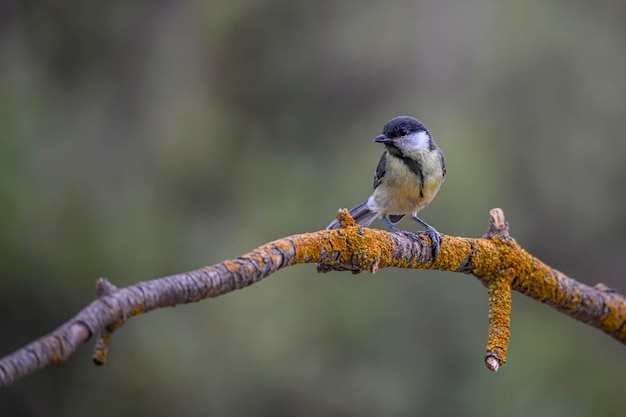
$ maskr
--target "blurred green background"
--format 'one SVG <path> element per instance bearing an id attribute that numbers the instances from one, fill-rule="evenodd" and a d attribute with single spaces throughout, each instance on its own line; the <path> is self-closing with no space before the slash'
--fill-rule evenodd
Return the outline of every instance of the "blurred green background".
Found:
<path id="1" fill-rule="evenodd" d="M 100 2 L 3 0 L 0 11 L 0 356 L 54 329 L 93 299 L 95 279 L 103 275 L 119 286 L 217 263 L 283 236 L 325 228 L 339 207 L 352 207 L 367 197 L 382 147 L 371 141 L 390 117 L 406 114 L 422 119 L 447 157 L 448 178 L 435 201 L 420 214 L 444 234 L 477 237 L 485 233 L 489 208 L 503 207 L 513 234 L 529 252 L 590 286 L 600 281 L 625 294 L 626 217 L 622 213 L 625 202 L 626 8 L 624 1 L 507 0 L 339 1 L 249 0 Z M 482 364 L 487 332 L 487 291 L 469 275 L 406 270 L 380 270 L 376 275 L 316 274 L 313 264 L 286 269 L 243 291 L 193 305 L 156 311 L 129 321 L 114 337 L 108 364 L 100 369 L 90 363 L 92 342 L 60 367 L 49 367 L 0 392 L 1 416 L 253 415 L 258 416 L 584 416 L 623 414 L 626 379 L 626 346 L 535 301 L 515 293 L 508 363 L 495 375 Z"/>

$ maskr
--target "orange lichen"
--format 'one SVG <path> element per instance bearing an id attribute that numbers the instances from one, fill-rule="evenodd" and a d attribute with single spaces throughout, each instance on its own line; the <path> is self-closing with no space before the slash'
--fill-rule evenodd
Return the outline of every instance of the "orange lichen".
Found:
<path id="1" fill-rule="evenodd" d="M 58 365 L 64 362 L 59 353 L 60 352 L 54 351 L 53 351 L 51 355 L 52 359 L 53 362 Z"/>
<path id="2" fill-rule="evenodd" d="M 606 304 L 606 312 L 600 319 L 600 325 L 601 329 L 607 332 L 618 335 L 621 334 L 623 338 L 624 333 L 624 329 L 622 326 L 626 319 L 626 312 L 623 306 L 620 306 L 616 304 Z M 621 333 L 617 332 L 621 329 Z"/>
<path id="3" fill-rule="evenodd" d="M 324 249 L 328 250 L 328 245 L 332 246 L 339 242 L 326 242 L 318 237 L 318 234 L 307 233 L 302 235 L 294 236 L 290 238 L 292 244 L 295 251 L 295 256 L 294 263 L 306 263 L 319 258 L 322 251 Z M 330 232 L 319 232 L 322 233 L 332 233 Z M 291 246 L 289 248 L 291 251 Z"/>
<path id="4" fill-rule="evenodd" d="M 489 327 L 486 357 L 494 357 L 498 359 L 500 366 L 506 362 L 506 352 L 508 345 L 510 334 L 511 291 L 511 283 L 515 276 L 515 269 L 508 269 L 496 276 L 491 280 L 488 291 L 489 297 Z"/>
<path id="5" fill-rule="evenodd" d="M 102 349 L 98 349 L 96 350 L 95 350 L 92 356 L 92 360 L 98 365 L 103 365 L 106 363 L 108 354 Z"/>
<path id="6" fill-rule="evenodd" d="M 365 229 L 357 225 L 344 228 L 341 230 L 346 246 L 346 250 L 338 262 L 343 262 L 350 261 L 362 270 L 367 270 L 374 273 L 382 266 L 389 266 L 393 249 L 393 243 L 388 233 L 373 229 Z"/>
<path id="7" fill-rule="evenodd" d="M 234 273 L 238 273 L 240 270 L 241 265 L 239 263 L 232 261 L 229 260 L 227 261 L 222 262 L 222 264 L 225 268 Z"/>
<path id="8" fill-rule="evenodd" d="M 144 303 L 140 303 L 138 304 L 133 306 L 131 311 L 131 315 L 137 315 L 142 313 L 145 311 L 145 307 Z"/>
<path id="9" fill-rule="evenodd" d="M 92 356 L 92 360 L 95 364 L 100 366 L 105 364 L 107 360 L 107 356 L 108 347 L 111 341 L 111 334 L 108 330 L 103 330 L 98 336 L 94 350 Z"/>
<path id="10" fill-rule="evenodd" d="M 118 328 L 122 326 L 126 320 L 120 319 L 110 324 L 112 325 L 107 326 L 107 328 L 109 331 L 113 331 Z"/>
<path id="11" fill-rule="evenodd" d="M 339 221 L 343 229 L 344 228 L 358 226 L 356 222 L 352 217 L 347 209 L 343 209 L 339 210 L 336 217 Z"/>
<path id="12" fill-rule="evenodd" d="M 442 240 L 439 254 L 435 260 L 432 266 L 435 269 L 449 271 L 456 271 L 463 261 L 469 257 L 471 253 L 471 245 L 469 239 L 462 239 L 454 238 L 441 234 Z"/>

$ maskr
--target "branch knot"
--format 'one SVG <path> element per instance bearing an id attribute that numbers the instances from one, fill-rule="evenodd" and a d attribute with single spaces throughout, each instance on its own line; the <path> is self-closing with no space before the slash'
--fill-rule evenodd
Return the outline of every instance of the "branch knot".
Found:
<path id="1" fill-rule="evenodd" d="M 505 241 L 509 241 L 512 239 L 509 234 L 509 225 L 505 218 L 504 214 L 502 209 L 498 208 L 490 209 L 490 218 L 487 232 L 482 236 L 485 238 L 490 239 L 494 237 L 498 237 Z"/>

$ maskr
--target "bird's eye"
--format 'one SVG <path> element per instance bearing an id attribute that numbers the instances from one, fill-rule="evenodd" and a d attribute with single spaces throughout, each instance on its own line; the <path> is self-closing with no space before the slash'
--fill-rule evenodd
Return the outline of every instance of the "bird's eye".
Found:
<path id="1" fill-rule="evenodd" d="M 408 133 L 408 131 L 404 128 L 400 128 L 399 131 L 400 136 L 406 136 Z"/>

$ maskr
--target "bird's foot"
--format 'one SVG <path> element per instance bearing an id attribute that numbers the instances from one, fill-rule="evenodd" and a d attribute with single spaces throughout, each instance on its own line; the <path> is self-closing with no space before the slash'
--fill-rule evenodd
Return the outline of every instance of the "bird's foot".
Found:
<path id="1" fill-rule="evenodd" d="M 440 233 L 432 227 L 428 227 L 426 231 L 422 232 L 430 237 L 432 244 L 432 250 L 433 260 L 437 258 L 437 257 L 440 252 L 440 246 L 442 239 Z"/>
<path id="2" fill-rule="evenodd" d="M 413 241 L 416 242 L 421 239 L 416 234 L 425 234 L 429 236 L 431 240 L 432 244 L 432 250 L 433 260 L 436 259 L 440 251 L 440 245 L 442 240 L 441 236 L 437 230 L 420 219 L 416 216 L 413 216 L 413 219 L 417 221 L 424 226 L 426 230 L 422 232 L 415 233 L 404 230 L 401 230 L 396 227 L 384 216 L 380 219 L 390 228 L 392 232 L 401 233 L 409 238 Z"/>
<path id="3" fill-rule="evenodd" d="M 399 230 L 399 229 L 395 231 L 404 235 L 413 241 L 416 242 L 420 241 L 420 239 L 417 235 L 416 233 L 404 230 Z"/>
<path id="4" fill-rule="evenodd" d="M 401 230 L 396 231 L 401 233 L 410 239 L 415 242 L 422 241 L 418 235 L 424 234 L 430 237 L 432 244 L 432 250 L 433 260 L 436 259 L 440 251 L 441 237 L 439 233 L 435 229 L 429 230 L 415 233 L 409 231 Z"/>
<path id="5" fill-rule="evenodd" d="M 439 232 L 434 228 L 427 223 L 422 220 L 414 214 L 411 218 L 416 221 L 427 229 L 422 233 L 426 234 L 430 237 L 432 244 L 432 248 L 433 260 L 436 259 L 440 251 L 440 245 L 442 240 Z"/>

